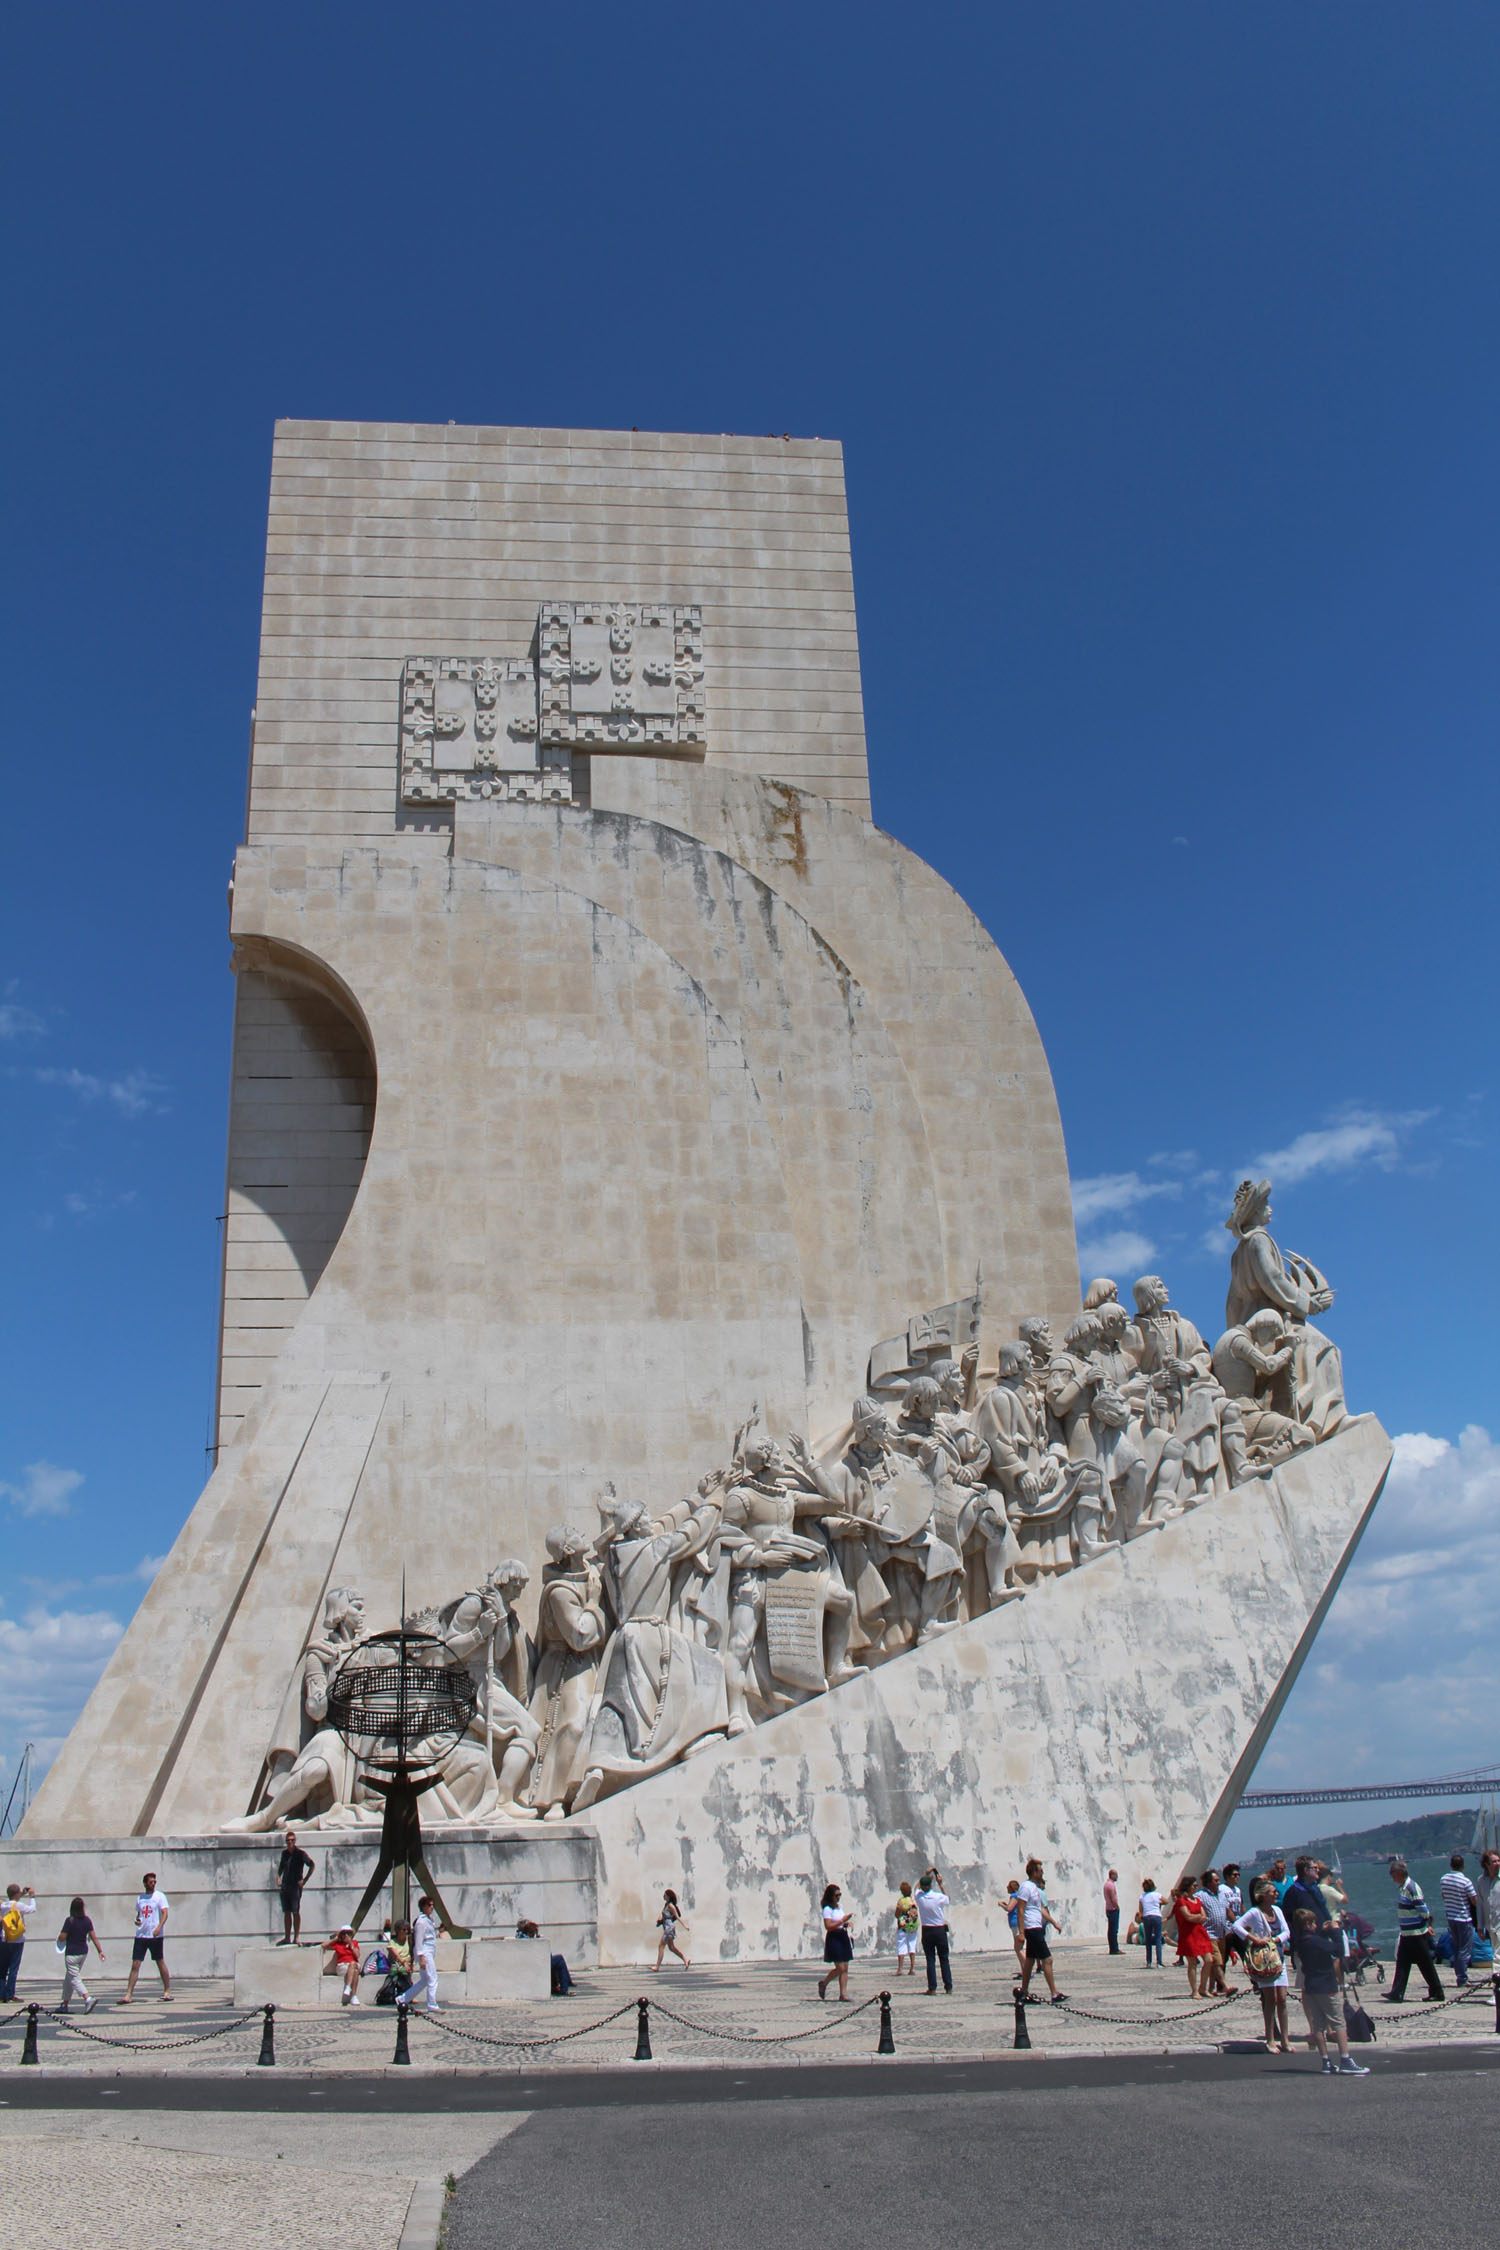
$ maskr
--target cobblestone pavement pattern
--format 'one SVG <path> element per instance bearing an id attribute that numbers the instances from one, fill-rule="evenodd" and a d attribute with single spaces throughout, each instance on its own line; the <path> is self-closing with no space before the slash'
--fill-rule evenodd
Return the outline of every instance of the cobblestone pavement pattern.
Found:
<path id="1" fill-rule="evenodd" d="M 640 1966 L 583 1972 L 572 1999 L 446 2008 L 437 2023 L 413 2014 L 409 2044 L 413 2071 L 612 2068 L 634 2055 L 636 1995 L 652 2000 L 652 2053 L 660 2065 L 688 2062 L 733 2065 L 874 2060 L 879 2010 L 817 2001 L 817 1961 L 772 1965 L 707 1965 L 655 1974 Z M 1180 1968 L 1145 1969 L 1135 1948 L 1111 1960 L 1102 1945 L 1074 1940 L 1055 1947 L 1058 1982 L 1070 2006 L 1031 2005 L 1026 2012 L 1032 2046 L 1042 2054 L 1202 2051 L 1260 2041 L 1259 2002 L 1243 1985 L 1227 2007 L 1192 2003 Z M 956 1953 L 954 1993 L 927 1998 L 922 1977 L 896 1980 L 891 1957 L 857 1957 L 850 1982 L 853 2003 L 868 2002 L 884 1986 L 892 1992 L 896 2052 L 905 2059 L 965 2060 L 1012 2050 L 1014 2027 L 1011 1956 Z M 43 2021 L 40 2056 L 46 2072 L 215 2074 L 253 2069 L 259 2044 L 259 2017 L 223 2038 L 145 2053 L 90 2043 Z M 391 2064 L 395 2038 L 392 2010 L 278 2011 L 275 2046 L 280 2067 L 329 2073 L 381 2070 Z M 111 1988 L 99 1980 L 107 2002 L 82 2027 L 102 2039 L 132 2039 L 148 2049 L 171 2038 L 190 2039 L 235 2015 L 225 1983 L 180 1984 L 172 2007 L 150 2000 L 126 2013 L 107 2004 Z M 1361 1993 L 1387 2046 L 1433 2042 L 1494 2045 L 1495 2009 L 1489 1983 L 1440 2008 L 1412 1998 L 1397 2009 L 1372 1982 Z M 23 2018 L 0 2027 L 0 2080 L 18 2065 Z M 480 2045 L 462 2033 L 500 2040 L 547 2042 L 534 2048 Z M 1302 2011 L 1293 1995 L 1290 2012 L 1293 2037 L 1301 2045 Z M 623 2009 L 612 2023 L 559 2040 Z"/>

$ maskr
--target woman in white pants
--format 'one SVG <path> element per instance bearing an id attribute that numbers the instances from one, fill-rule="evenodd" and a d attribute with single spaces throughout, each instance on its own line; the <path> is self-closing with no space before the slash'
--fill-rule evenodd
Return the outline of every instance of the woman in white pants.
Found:
<path id="1" fill-rule="evenodd" d="M 91 1940 L 102 1964 L 104 1953 L 82 1897 L 74 1897 L 57 1942 L 64 1956 L 65 1974 L 59 2012 L 69 2012 L 71 2001 L 76 1997 L 87 2014 L 97 2005 L 96 1998 L 89 1995 L 83 1982 L 83 1971 L 87 1958 L 88 1946 Z"/>
<path id="2" fill-rule="evenodd" d="M 433 1901 L 425 1895 L 418 1899 L 418 1910 L 413 1932 L 414 1979 L 412 2001 L 423 2005 L 428 2012 L 438 2012 L 435 1950 L 438 1934 Z"/>

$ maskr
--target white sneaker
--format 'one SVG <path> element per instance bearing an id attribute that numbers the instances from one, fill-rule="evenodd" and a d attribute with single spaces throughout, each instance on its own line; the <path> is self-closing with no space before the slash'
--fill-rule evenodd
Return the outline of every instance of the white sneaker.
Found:
<path id="1" fill-rule="evenodd" d="M 358 1994 L 350 1995 L 350 2005 L 358 2008 L 361 2004 Z"/>

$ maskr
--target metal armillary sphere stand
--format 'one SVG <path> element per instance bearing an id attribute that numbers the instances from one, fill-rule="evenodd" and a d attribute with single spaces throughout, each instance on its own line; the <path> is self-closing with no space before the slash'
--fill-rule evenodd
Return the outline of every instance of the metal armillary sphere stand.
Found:
<path id="1" fill-rule="evenodd" d="M 387 1876 L 393 1876 L 393 1919 L 410 1920 L 410 1876 L 415 1874 L 449 1935 L 463 1938 L 473 1934 L 453 1921 L 425 1859 L 418 1798 L 442 1779 L 438 1766 L 444 1751 L 461 1738 L 477 1711 L 477 1691 L 468 1670 L 437 1637 L 402 1627 L 398 1631 L 372 1636 L 347 1656 L 329 1684 L 328 1719 L 363 1764 L 361 1784 L 385 1798 L 379 1859 L 351 1923 L 356 1931 L 378 1898 Z M 370 1770 L 377 1755 L 383 1771 Z"/>

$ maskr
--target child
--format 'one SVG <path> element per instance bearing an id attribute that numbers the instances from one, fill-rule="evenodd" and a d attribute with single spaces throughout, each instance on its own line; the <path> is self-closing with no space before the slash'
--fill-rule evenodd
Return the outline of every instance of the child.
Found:
<path id="1" fill-rule="evenodd" d="M 1011 1933 L 1013 1947 L 1018 1963 L 1025 1963 L 1025 1945 L 1021 1917 L 1021 1907 L 1019 1897 L 1020 1884 L 1019 1879 L 1011 1878 L 1007 1884 L 1006 1914 Z"/>
<path id="2" fill-rule="evenodd" d="M 322 1950 L 330 1952 L 342 1972 L 341 2006 L 360 2005 L 357 1987 L 360 1970 L 359 1948 L 351 1927 L 345 1925 L 329 1941 L 324 1941 Z"/>
<path id="3" fill-rule="evenodd" d="M 897 1976 L 903 1974 L 903 1961 L 906 1973 L 914 1976 L 919 1927 L 919 1916 L 910 1881 L 902 1881 L 894 1910 L 896 1930 Z"/>

